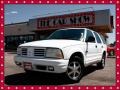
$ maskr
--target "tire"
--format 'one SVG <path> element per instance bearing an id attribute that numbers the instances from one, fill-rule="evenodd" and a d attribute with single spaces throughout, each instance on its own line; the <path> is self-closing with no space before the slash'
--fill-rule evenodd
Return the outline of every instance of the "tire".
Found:
<path id="1" fill-rule="evenodd" d="M 111 50 L 110 52 L 110 56 L 114 56 L 114 50 Z"/>
<path id="2" fill-rule="evenodd" d="M 73 60 L 70 60 L 68 65 L 67 72 L 66 71 L 67 76 L 69 79 L 70 80 L 74 82 L 76 82 L 80 81 L 81 78 L 83 74 L 83 71 L 84 67 L 82 66 L 84 66 L 82 62 L 81 63 L 81 58 L 77 56 L 75 56 L 71 59 Z"/>
<path id="3" fill-rule="evenodd" d="M 99 69 L 104 69 L 105 65 L 105 55 L 103 55 L 101 61 L 102 62 L 97 63 L 98 70 Z"/>

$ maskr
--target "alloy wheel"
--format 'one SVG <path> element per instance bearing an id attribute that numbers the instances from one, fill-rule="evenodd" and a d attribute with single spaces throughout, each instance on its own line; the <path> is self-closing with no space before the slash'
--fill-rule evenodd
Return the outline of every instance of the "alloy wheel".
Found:
<path id="1" fill-rule="evenodd" d="M 67 74 L 69 78 L 75 81 L 78 80 L 81 74 L 81 66 L 79 62 L 77 61 L 73 61 L 69 63 L 68 67 Z"/>

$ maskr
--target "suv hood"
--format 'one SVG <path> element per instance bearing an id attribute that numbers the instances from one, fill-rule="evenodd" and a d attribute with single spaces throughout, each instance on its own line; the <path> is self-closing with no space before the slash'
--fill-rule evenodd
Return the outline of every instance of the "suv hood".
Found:
<path id="1" fill-rule="evenodd" d="M 50 40 L 52 39 L 48 40 L 35 41 L 23 44 L 20 45 L 20 47 L 25 46 L 40 47 L 49 47 L 58 48 L 62 48 L 73 45 L 79 44 L 83 43 L 81 41 L 73 40 Z"/>

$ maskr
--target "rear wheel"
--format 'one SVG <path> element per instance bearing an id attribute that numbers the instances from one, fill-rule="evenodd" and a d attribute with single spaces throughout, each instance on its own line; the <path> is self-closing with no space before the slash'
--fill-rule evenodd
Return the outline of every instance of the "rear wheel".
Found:
<path id="1" fill-rule="evenodd" d="M 67 75 L 70 80 L 78 82 L 81 78 L 83 74 L 83 66 L 81 62 L 80 61 L 80 57 L 76 56 L 75 57 L 74 56 L 70 62 L 69 62 L 67 70 Z"/>
<path id="2" fill-rule="evenodd" d="M 101 61 L 102 62 L 97 63 L 97 67 L 100 69 L 104 69 L 105 65 L 105 55 L 103 55 Z"/>

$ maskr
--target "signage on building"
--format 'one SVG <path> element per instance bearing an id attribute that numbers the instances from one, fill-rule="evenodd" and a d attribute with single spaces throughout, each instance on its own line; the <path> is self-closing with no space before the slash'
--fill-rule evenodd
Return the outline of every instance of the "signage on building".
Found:
<path id="1" fill-rule="evenodd" d="M 54 28 L 58 29 L 56 28 L 67 27 L 81 27 L 85 26 L 94 25 L 95 23 L 95 17 L 94 12 L 88 12 L 84 13 L 80 13 L 70 14 L 65 15 L 53 16 L 49 17 L 39 18 L 37 20 L 37 29 L 53 29 L 51 28 L 56 29 Z"/>

